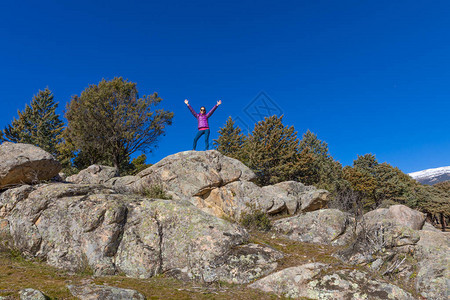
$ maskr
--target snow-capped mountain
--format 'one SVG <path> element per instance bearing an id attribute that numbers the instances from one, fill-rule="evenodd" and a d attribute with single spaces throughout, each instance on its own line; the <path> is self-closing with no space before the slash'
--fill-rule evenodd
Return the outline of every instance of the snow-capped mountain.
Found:
<path id="1" fill-rule="evenodd" d="M 434 184 L 445 181 L 450 180 L 450 166 L 445 166 L 447 167 L 444 167 L 429 169 L 411 173 L 407 174 L 409 175 L 414 179 L 423 184 L 433 185 Z"/>

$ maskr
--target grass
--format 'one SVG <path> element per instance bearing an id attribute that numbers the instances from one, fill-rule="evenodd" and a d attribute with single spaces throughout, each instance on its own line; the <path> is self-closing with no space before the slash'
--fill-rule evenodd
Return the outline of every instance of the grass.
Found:
<path id="1" fill-rule="evenodd" d="M 161 184 L 154 184 L 150 186 L 143 188 L 143 190 L 139 193 L 148 198 L 172 200 L 172 196 L 167 194 L 164 188 Z"/>

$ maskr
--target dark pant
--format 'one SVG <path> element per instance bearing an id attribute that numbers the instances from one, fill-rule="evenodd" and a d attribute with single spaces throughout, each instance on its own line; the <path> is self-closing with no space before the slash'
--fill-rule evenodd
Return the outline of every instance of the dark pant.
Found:
<path id="1" fill-rule="evenodd" d="M 207 151 L 209 148 L 209 141 L 210 129 L 205 129 L 207 130 L 199 130 L 196 135 L 194 139 L 193 146 L 193 150 L 196 150 L 196 147 L 198 139 L 204 134 L 205 134 L 205 147 Z"/>

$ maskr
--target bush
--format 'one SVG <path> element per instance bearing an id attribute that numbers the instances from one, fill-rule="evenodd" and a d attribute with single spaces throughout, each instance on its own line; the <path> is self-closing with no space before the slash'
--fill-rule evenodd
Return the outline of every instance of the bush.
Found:
<path id="1" fill-rule="evenodd" d="M 172 196 L 167 194 L 162 184 L 154 184 L 150 186 L 143 188 L 140 194 L 146 197 L 150 198 L 163 199 L 168 200 L 172 200 Z"/>
<path id="2" fill-rule="evenodd" d="M 264 212 L 258 209 L 253 209 L 251 213 L 246 213 L 245 211 L 241 217 L 240 223 L 245 227 L 249 229 L 265 231 L 269 231 L 271 228 L 271 223 L 269 218 L 267 214 Z"/>

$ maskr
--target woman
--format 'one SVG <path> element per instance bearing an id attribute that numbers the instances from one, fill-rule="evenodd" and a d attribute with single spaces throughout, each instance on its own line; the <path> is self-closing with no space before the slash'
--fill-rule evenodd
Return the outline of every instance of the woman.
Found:
<path id="1" fill-rule="evenodd" d="M 196 113 L 194 109 L 190 106 L 188 101 L 187 98 L 184 102 L 188 107 L 191 112 L 198 122 L 198 131 L 194 139 L 193 146 L 193 150 L 196 150 L 196 147 L 198 139 L 203 135 L 205 135 L 205 146 L 207 151 L 209 148 L 209 139 L 210 131 L 208 122 L 208 118 L 212 115 L 217 108 L 222 103 L 220 99 L 217 103 L 207 114 L 204 106 L 201 107 L 200 112 L 199 114 Z"/>

